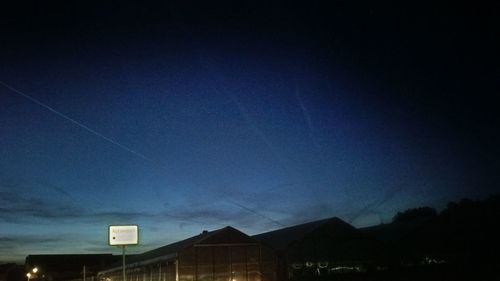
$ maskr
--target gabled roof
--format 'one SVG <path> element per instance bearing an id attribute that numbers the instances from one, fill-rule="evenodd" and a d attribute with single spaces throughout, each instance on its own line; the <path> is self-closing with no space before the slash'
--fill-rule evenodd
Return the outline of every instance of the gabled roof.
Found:
<path id="1" fill-rule="evenodd" d="M 354 227 L 340 219 L 336 217 L 332 218 L 325 219 L 297 225 L 276 230 L 252 236 L 254 238 L 267 244 L 277 250 L 284 250 L 293 243 L 301 240 L 318 229 L 324 227 L 329 227 L 334 232 L 344 233 L 357 231 Z"/>
<path id="2" fill-rule="evenodd" d="M 257 242 L 247 235 L 232 227 L 229 226 L 213 231 L 204 231 L 200 234 L 159 248 L 154 249 L 144 253 L 136 255 L 126 260 L 127 265 L 137 265 L 149 263 L 162 260 L 170 260 L 176 258 L 177 254 L 183 250 L 190 247 L 200 245 L 227 244 L 252 244 Z M 108 270 L 101 271 L 101 273 L 115 270 L 116 267 L 122 265 L 118 265 Z"/>
<path id="3" fill-rule="evenodd" d="M 247 235 L 232 227 L 228 226 L 221 229 L 216 230 L 212 231 L 205 231 L 198 235 L 161 247 L 144 253 L 136 256 L 130 261 L 132 262 L 135 260 L 145 260 L 162 256 L 168 256 L 174 254 L 176 254 L 180 251 L 191 246 L 207 244 L 227 244 L 250 243 L 251 238 Z"/>

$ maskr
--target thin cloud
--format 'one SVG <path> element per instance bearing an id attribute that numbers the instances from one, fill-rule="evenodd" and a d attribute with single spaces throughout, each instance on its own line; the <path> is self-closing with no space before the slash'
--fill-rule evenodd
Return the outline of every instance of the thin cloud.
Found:
<path id="1" fill-rule="evenodd" d="M 38 180 L 37 183 L 45 187 L 47 187 L 64 196 L 68 198 L 73 198 L 73 196 L 64 189 L 64 188 L 51 183 L 44 180 Z"/>
<path id="2" fill-rule="evenodd" d="M 81 210 L 75 207 L 61 203 L 54 202 L 35 197 L 21 192 L 15 189 L 9 188 L 11 189 L 5 189 L 0 191 L 0 220 L 11 222 L 20 222 L 26 220 L 35 218 L 50 219 L 72 218 L 81 214 Z"/>
<path id="3" fill-rule="evenodd" d="M 105 246 L 99 247 L 94 246 L 92 247 L 87 247 L 83 249 L 85 251 L 91 253 L 109 253 L 113 251 L 113 249 L 108 246 L 107 247 Z"/>
<path id="4" fill-rule="evenodd" d="M 58 245 L 70 243 L 70 241 L 62 235 L 21 235 L 17 234 L 15 235 L 6 235 L 0 236 L 0 259 L 8 257 L 2 257 L 2 252 L 10 252 L 14 250 L 18 252 L 24 252 L 28 253 L 29 250 L 23 250 L 26 249 L 38 249 L 39 251 L 43 251 L 43 249 L 53 249 Z"/>
<path id="5" fill-rule="evenodd" d="M 237 221 L 237 218 L 243 216 L 242 212 L 236 212 L 235 216 L 225 215 L 224 211 L 211 210 L 207 209 L 195 210 L 188 209 L 184 210 L 166 210 L 158 212 L 144 212 L 129 210 L 107 210 L 91 208 L 86 208 L 58 200 L 46 200 L 19 192 L 15 189 L 0 190 L 0 221 L 11 223 L 17 223 L 44 222 L 48 223 L 67 222 L 67 221 L 85 223 L 119 222 L 142 221 L 149 221 L 162 222 L 166 219 L 185 223 L 196 224 L 205 224 L 210 223 L 215 224 L 228 221 L 232 222 Z"/>
<path id="6" fill-rule="evenodd" d="M 61 241 L 61 237 L 52 237 L 40 235 L 17 235 L 13 236 L 0 236 L 0 245 L 3 245 L 9 243 L 15 243 L 13 244 L 20 243 L 50 243 L 57 242 Z"/>
<path id="7" fill-rule="evenodd" d="M 230 211 L 216 207 L 205 206 L 205 207 L 197 209 L 186 209 L 168 210 L 168 215 L 183 219 L 186 221 L 195 222 L 202 225 L 210 225 L 216 227 L 220 227 L 229 225 L 248 226 L 262 223 L 262 219 L 251 212 L 245 211 L 244 207 L 236 211 Z"/>

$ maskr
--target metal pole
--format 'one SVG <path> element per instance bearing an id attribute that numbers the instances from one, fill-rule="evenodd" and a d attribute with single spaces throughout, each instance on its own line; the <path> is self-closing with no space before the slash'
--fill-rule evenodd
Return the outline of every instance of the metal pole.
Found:
<path id="1" fill-rule="evenodd" d="M 86 268 L 84 264 L 83 269 L 83 281 L 86 281 Z"/>
<path id="2" fill-rule="evenodd" d="M 124 244 L 122 247 L 122 267 L 123 281 L 126 281 L 126 276 L 125 259 L 125 250 L 126 246 Z"/>

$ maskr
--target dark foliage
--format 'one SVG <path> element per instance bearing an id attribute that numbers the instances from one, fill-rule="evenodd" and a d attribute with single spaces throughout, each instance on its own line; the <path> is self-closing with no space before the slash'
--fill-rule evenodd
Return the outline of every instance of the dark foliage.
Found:
<path id="1" fill-rule="evenodd" d="M 389 257 L 389 267 L 392 268 L 391 272 L 406 272 L 410 270 L 420 270 L 429 271 L 428 277 L 436 276 L 437 271 L 449 276 L 442 280 L 487 280 L 478 276 L 477 274 L 487 275 L 500 266 L 500 239 L 500 196 L 496 195 L 483 200 L 476 200 L 464 199 L 458 202 L 450 202 L 444 210 L 438 213 L 433 209 L 427 207 L 411 209 L 398 213 L 394 218 L 392 223 L 364 229 L 374 238 L 384 243 L 386 252 Z M 425 277 L 420 280 L 428 280 Z M 449 279 L 451 275 L 455 277 Z"/>
<path id="2" fill-rule="evenodd" d="M 397 223 L 402 222 L 419 222 L 426 221 L 428 220 L 436 217 L 438 213 L 435 209 L 428 207 L 419 207 L 421 208 L 417 208 L 409 209 L 403 212 L 399 212 L 394 216 L 393 221 L 393 222 Z"/>

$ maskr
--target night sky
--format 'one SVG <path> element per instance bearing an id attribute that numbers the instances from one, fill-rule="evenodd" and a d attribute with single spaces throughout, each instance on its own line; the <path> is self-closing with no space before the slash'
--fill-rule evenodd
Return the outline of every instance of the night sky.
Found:
<path id="1" fill-rule="evenodd" d="M 494 97 L 499 94 L 500 6 L 496 4 L 413 4 L 348 1 L 257 4 L 252 1 L 205 3 L 184 1 L 155 4 L 119 2 L 94 5 L 86 0 L 54 5 L 35 0 L 33 4 L 0 7 L 0 262 L 23 261 L 27 254 L 120 253 L 119 249 L 107 246 L 107 225 L 137 223 L 141 230 L 141 245 L 130 249 L 137 253 L 211 230 L 229 225 L 251 234 L 318 219 L 336 216 L 358 227 L 390 222 L 395 213 L 411 207 L 430 206 L 440 210 L 449 202 L 465 198 L 480 199 L 499 192 L 500 160 L 499 104 Z"/>

